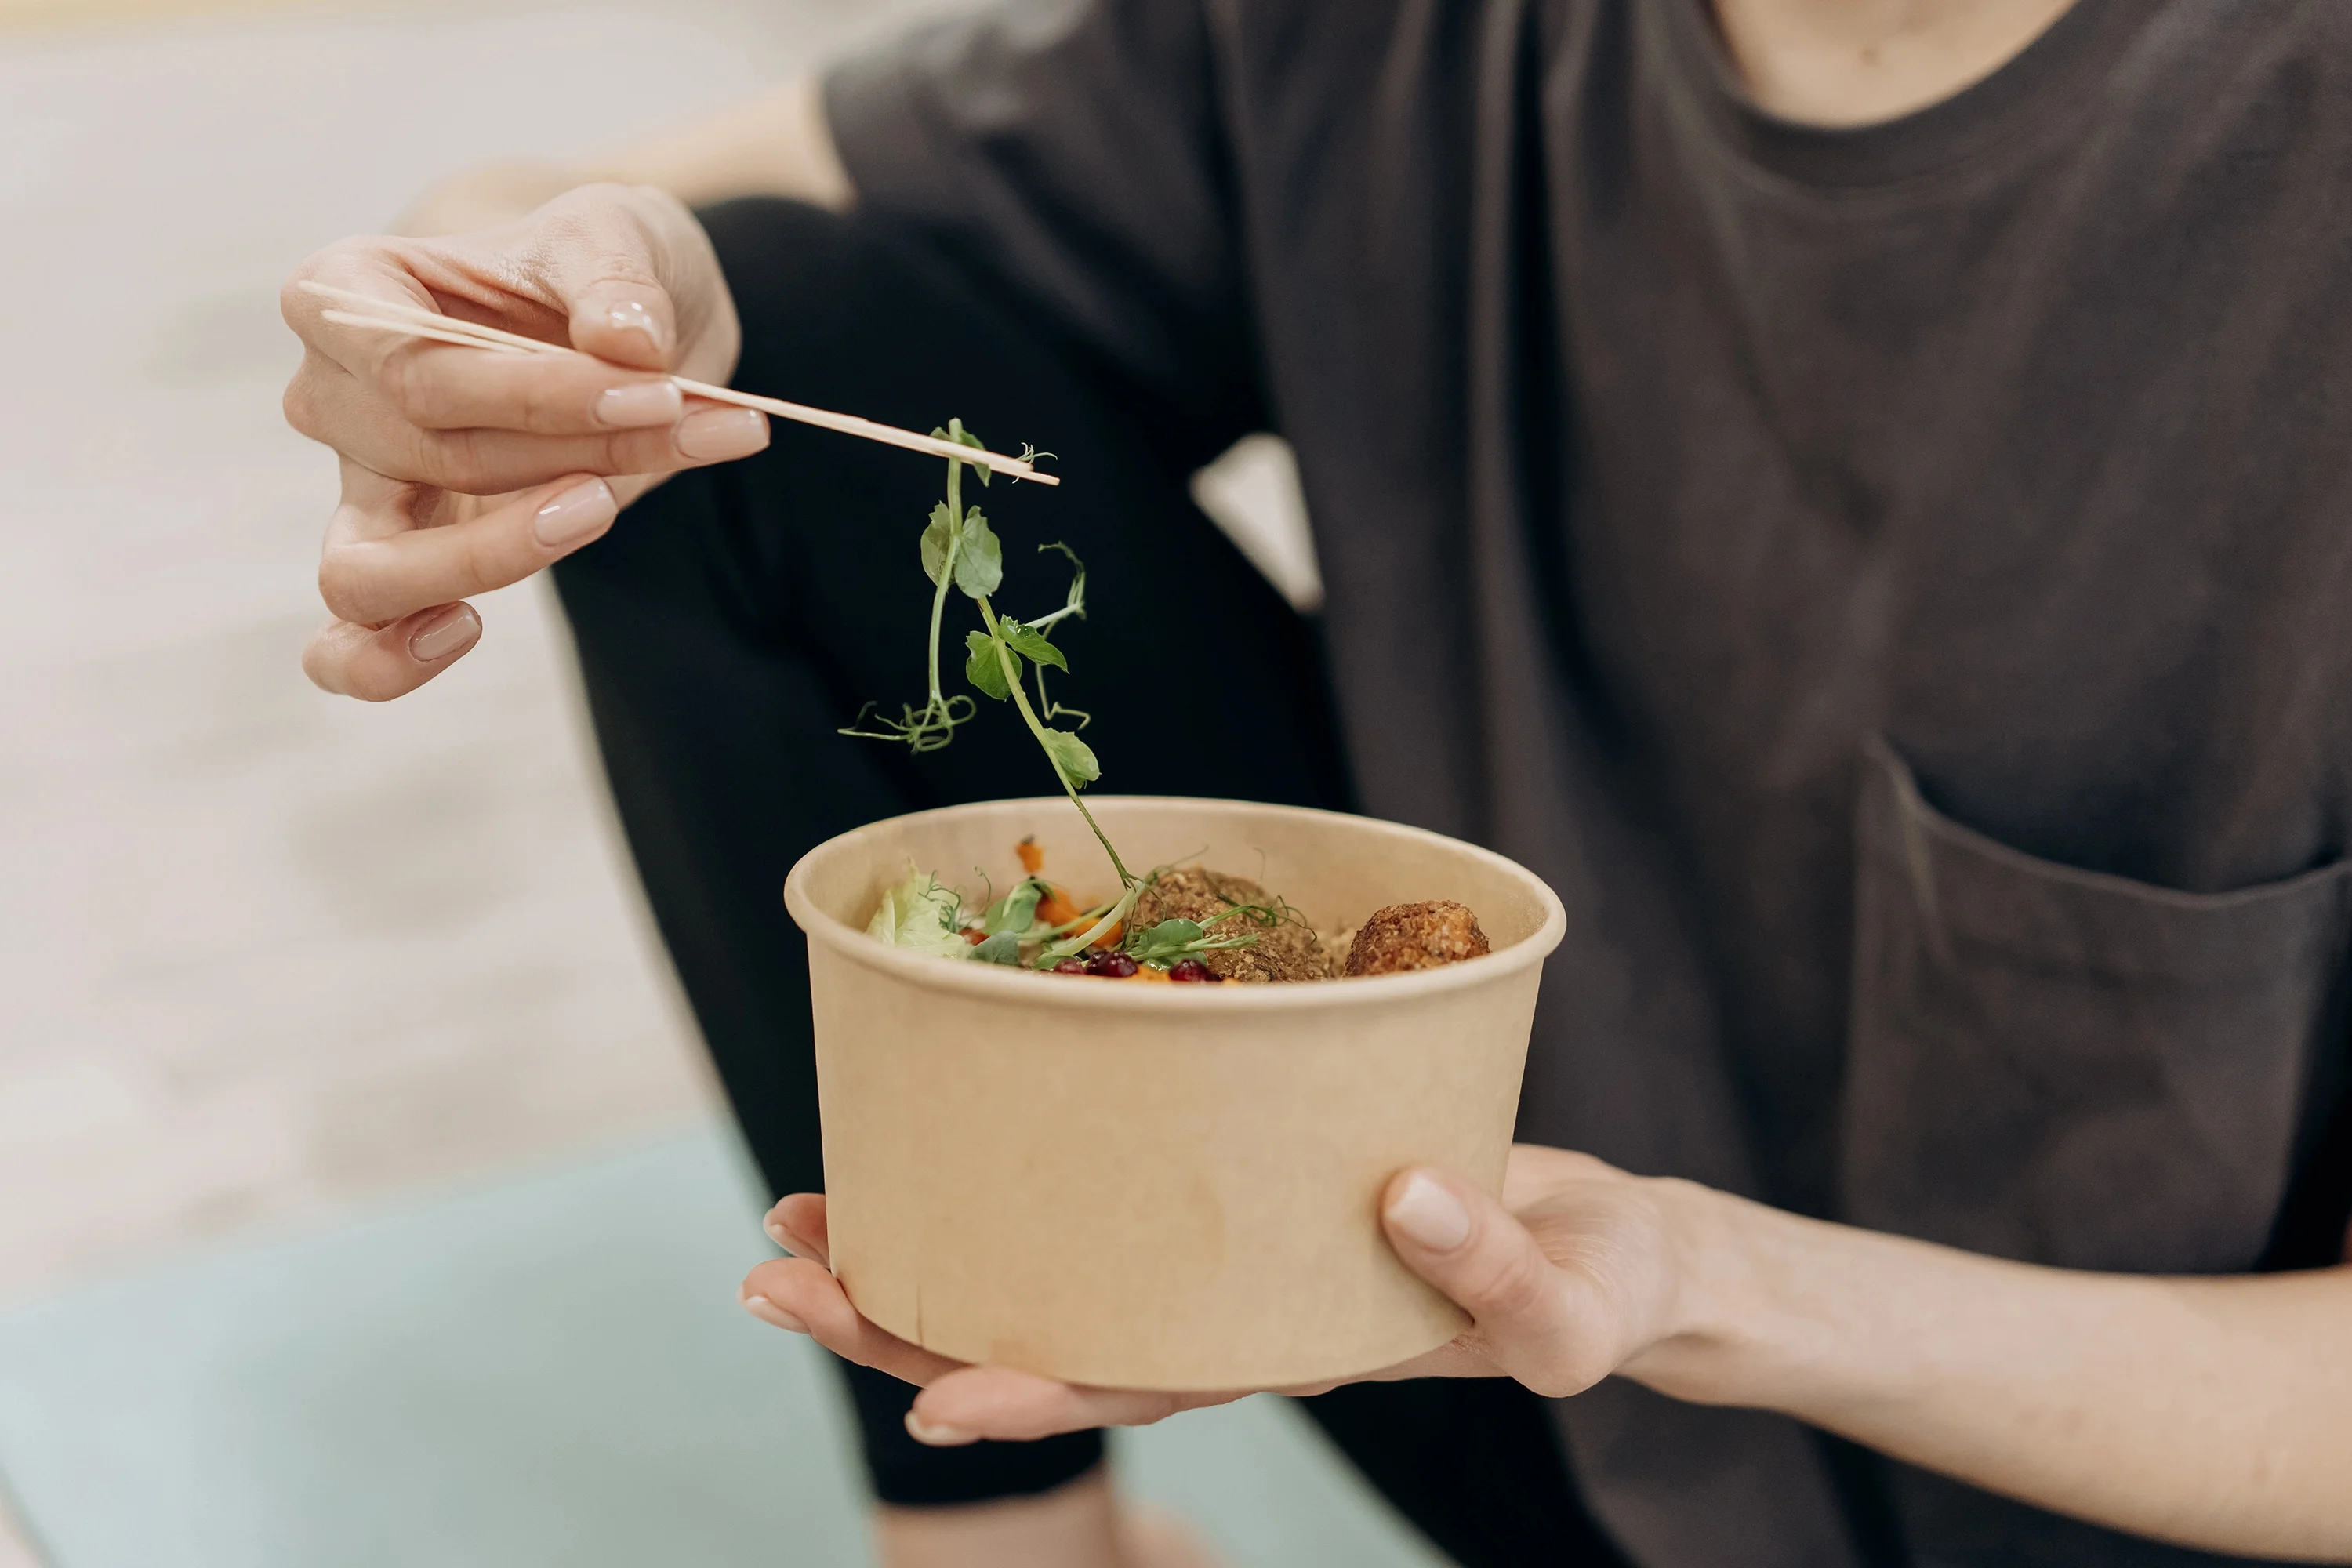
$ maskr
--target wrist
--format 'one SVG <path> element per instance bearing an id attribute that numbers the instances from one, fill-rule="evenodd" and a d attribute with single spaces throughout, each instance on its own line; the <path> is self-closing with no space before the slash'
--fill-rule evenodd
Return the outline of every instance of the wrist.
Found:
<path id="1" fill-rule="evenodd" d="M 1801 1368 L 1817 1361 L 1823 1339 L 1835 1336 L 1835 1326 L 1810 1321 L 1801 1295 L 1785 1289 L 1788 1279 L 1812 1272 L 1832 1272 L 1823 1246 L 1845 1232 L 1691 1182 L 1662 1178 L 1650 1184 L 1675 1285 L 1664 1332 L 1619 1368 L 1622 1374 L 1674 1397 L 1704 1404 L 1776 1406 L 1780 1385 L 1806 1375 Z"/>

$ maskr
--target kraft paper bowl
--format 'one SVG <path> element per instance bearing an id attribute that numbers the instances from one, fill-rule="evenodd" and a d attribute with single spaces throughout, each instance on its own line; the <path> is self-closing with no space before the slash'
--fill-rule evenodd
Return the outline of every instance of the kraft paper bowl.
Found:
<path id="1" fill-rule="evenodd" d="M 809 942 L 833 1267 L 854 1302 L 873 1321 L 938 1353 L 1097 1384 L 1172 1390 L 1294 1385 L 1364 1373 L 1435 1348 L 1466 1326 L 1461 1312 L 1395 1260 L 1377 1224 L 1377 1197 L 1400 1167 L 1439 1165 L 1500 1190 L 1543 960 L 1561 939 L 1565 917 L 1550 889 L 1496 854 L 1418 829 L 1338 814 L 1234 802 L 1106 795 L 1088 804 L 1132 869 L 1193 861 L 1262 882 L 1328 935 L 1389 904 L 1450 898 L 1474 909 L 1495 950 L 1489 956 L 1420 973 L 1310 984 L 1146 984 L 1044 974 L 895 950 L 863 933 L 882 893 L 915 864 L 974 896 L 1021 877 L 1014 845 L 1030 835 L 1046 850 L 1045 874 L 1083 898 L 1108 897 L 1117 879 L 1075 809 L 1062 798 L 981 803 L 882 821 L 820 845 L 791 870 L 784 899 Z"/>

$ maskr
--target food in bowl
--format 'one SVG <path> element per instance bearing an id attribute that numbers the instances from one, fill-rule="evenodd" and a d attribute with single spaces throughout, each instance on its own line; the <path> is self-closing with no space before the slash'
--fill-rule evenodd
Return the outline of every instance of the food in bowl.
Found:
<path id="1" fill-rule="evenodd" d="M 1084 909 L 1041 876 L 1041 852 L 1027 839 L 1021 853 L 1027 877 L 969 910 L 961 892 L 911 862 L 903 881 L 885 891 L 866 930 L 880 941 L 947 957 L 1022 965 L 1054 973 L 1153 983 L 1302 982 L 1430 967 L 1486 953 L 1487 941 L 1465 906 L 1440 901 L 1385 908 L 1368 917 L 1350 942 L 1328 942 L 1282 899 L 1245 879 L 1202 867 L 1160 866 L 1139 877 L 1130 872 L 1079 794 L 1100 776 L 1099 761 L 1076 731 L 1052 726 L 1066 716 L 1084 729 L 1087 714 L 1048 699 L 1045 667 L 1069 673 L 1066 657 L 1045 634 L 1059 622 L 1085 616 L 1085 567 L 1066 544 L 1041 544 L 1069 558 L 1074 575 L 1063 605 L 1029 622 L 999 613 L 991 601 L 1003 578 L 1002 545 L 981 510 L 961 501 L 962 460 L 948 459 L 945 500 L 933 510 L 919 541 L 920 563 L 933 588 L 929 630 L 927 700 L 889 720 L 869 702 L 843 734 L 901 742 L 917 753 L 940 749 L 979 710 L 972 696 L 942 690 L 940 649 L 951 587 L 974 602 L 985 629 L 967 633 L 966 680 L 983 696 L 1012 703 L 1034 736 L 1065 794 L 1101 845 L 1121 886 L 1117 897 Z M 982 440 L 952 418 L 935 436 L 983 450 Z M 983 487 L 991 470 L 971 465 Z"/>
<path id="2" fill-rule="evenodd" d="M 866 934 L 891 945 L 950 958 L 1017 965 L 1058 974 L 1158 983 L 1299 983 L 1428 968 L 1486 954 L 1490 946 L 1471 909 L 1453 900 L 1431 900 L 1378 910 L 1349 935 L 1327 938 L 1285 900 L 1246 879 L 1199 866 L 1155 868 L 1123 898 L 1084 908 L 1042 874 L 1044 856 L 1032 838 L 1016 847 L 1026 875 L 1003 895 L 967 903 L 961 892 L 910 862 L 903 881 L 883 891 Z"/>

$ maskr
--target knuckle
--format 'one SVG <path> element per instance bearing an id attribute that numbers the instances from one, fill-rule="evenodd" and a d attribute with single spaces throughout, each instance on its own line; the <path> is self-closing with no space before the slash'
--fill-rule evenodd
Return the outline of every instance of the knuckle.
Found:
<path id="1" fill-rule="evenodd" d="M 457 565 L 462 584 L 458 591 L 461 596 L 488 592 L 502 586 L 522 574 L 511 569 L 503 539 L 494 537 L 479 527 L 461 531 Z"/>
<path id="2" fill-rule="evenodd" d="M 314 378 L 306 363 L 290 380 L 281 399 L 282 413 L 289 426 L 300 435 L 315 440 L 320 438 L 320 401 Z"/>
<path id="3" fill-rule="evenodd" d="M 1599 1375 L 1587 1375 L 1582 1369 L 1570 1366 L 1528 1371 L 1516 1379 L 1540 1397 L 1554 1399 L 1567 1398 L 1586 1390 L 1606 1374 L 1607 1368 Z"/>
<path id="4" fill-rule="evenodd" d="M 499 488 L 490 482 L 488 459 L 478 430 L 470 428 L 450 431 L 417 430 L 419 467 L 432 484 L 464 494 L 481 495 Z"/>
<path id="5" fill-rule="evenodd" d="M 303 673 L 318 689 L 334 695 L 346 694 L 347 684 L 325 635 L 314 638 L 304 651 L 301 660 Z"/>
<path id="6" fill-rule="evenodd" d="M 341 621 L 363 625 L 377 618 L 371 602 L 375 578 L 357 552 L 350 546 L 331 547 L 322 553 L 318 574 L 319 593 L 327 608 Z"/>
<path id="7" fill-rule="evenodd" d="M 606 477 L 664 474 L 703 466 L 708 460 L 690 457 L 678 450 L 671 426 L 614 433 L 601 437 L 590 454 L 595 460 L 594 471 Z"/>
<path id="8" fill-rule="evenodd" d="M 310 295 L 301 287 L 306 282 L 320 279 L 341 254 L 348 250 L 351 241 L 340 241 L 310 253 L 290 271 L 280 287 L 278 299 L 281 315 L 286 323 L 299 333 L 303 333 L 305 325 L 315 314 Z"/>
<path id="9" fill-rule="evenodd" d="M 520 395 L 521 426 L 528 432 L 544 435 L 566 435 L 573 432 L 584 420 L 583 399 L 576 395 L 576 390 L 556 376 L 530 380 Z"/>
<path id="10" fill-rule="evenodd" d="M 601 475 L 611 476 L 641 471 L 651 472 L 677 466 L 678 462 L 668 429 L 620 432 L 604 436 L 596 439 L 592 454 L 595 460 L 594 471 Z"/>
<path id="11" fill-rule="evenodd" d="M 423 426 L 434 424 L 439 400 L 424 356 L 406 347 L 393 350 L 380 364 L 377 379 L 380 392 L 394 411 L 410 423 Z"/>
<path id="12" fill-rule="evenodd" d="M 300 333 L 305 313 L 302 307 L 307 293 L 300 285 L 317 275 L 317 258 L 315 254 L 297 265 L 280 284 L 278 301 L 281 318 L 289 328 Z"/>
<path id="13" fill-rule="evenodd" d="M 320 306 L 319 300 L 301 287 L 308 281 L 331 282 L 363 271 L 387 250 L 382 237 L 353 236 L 336 241 L 311 252 L 291 269 L 279 289 L 280 314 L 299 333 L 306 322 L 314 321 Z"/>
<path id="14" fill-rule="evenodd" d="M 1465 1301 L 1481 1315 L 1510 1320 L 1531 1315 L 1549 1305 L 1555 1290 L 1549 1265 L 1531 1245 L 1502 1247 L 1498 1256 L 1475 1260 Z"/>
<path id="15" fill-rule="evenodd" d="M 549 274 L 569 270 L 579 276 L 581 260 L 593 257 L 593 277 L 640 285 L 657 285 L 653 268 L 653 247 L 647 225 L 637 209 L 635 194 L 628 187 L 606 184 L 579 187 L 543 209 L 539 233 L 530 247 L 533 260 Z M 572 259 L 570 268 L 558 265 L 565 258 Z"/>
<path id="16" fill-rule="evenodd" d="M 702 230 L 690 207 L 672 192 L 652 184 L 624 187 L 622 209 L 634 232 L 636 244 L 657 274 L 661 273 L 679 236 L 687 234 L 699 235 Z"/>
<path id="17" fill-rule="evenodd" d="M 351 376 L 319 350 L 309 350 L 281 395 L 281 410 L 289 426 L 300 435 L 335 450 L 348 452 L 366 423 L 363 410 L 354 404 Z"/>

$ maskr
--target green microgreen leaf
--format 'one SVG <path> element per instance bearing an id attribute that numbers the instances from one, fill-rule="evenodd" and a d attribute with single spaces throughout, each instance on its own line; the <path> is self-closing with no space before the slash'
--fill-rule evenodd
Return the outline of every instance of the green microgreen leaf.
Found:
<path id="1" fill-rule="evenodd" d="M 1139 962 L 1154 963 L 1164 967 L 1186 958 L 1214 952 L 1255 945 L 1259 939 L 1255 933 L 1233 937 L 1213 937 L 1205 928 L 1215 923 L 1215 918 L 1205 923 L 1180 918 L 1163 921 L 1148 931 L 1131 935 L 1123 945 L 1126 952 Z"/>
<path id="2" fill-rule="evenodd" d="M 1019 933 L 1007 931 L 993 934 L 970 948 L 970 957 L 976 961 L 1017 966 L 1021 963 Z"/>
<path id="3" fill-rule="evenodd" d="M 1045 891 L 1045 885 L 1041 879 L 1031 878 L 1019 882 L 1003 897 L 988 906 L 982 921 L 982 929 L 992 936 L 999 934 L 1025 934 L 1034 922 L 1035 910 Z"/>
<path id="4" fill-rule="evenodd" d="M 1165 964 L 1182 955 L 1204 936 L 1202 928 L 1194 921 L 1179 917 L 1163 921 L 1138 935 L 1126 944 L 1126 951 L 1138 961 Z"/>
<path id="5" fill-rule="evenodd" d="M 1003 581 L 1002 547 L 981 510 L 975 507 L 967 511 L 962 544 L 954 564 L 957 586 L 972 599 L 983 598 L 994 593 Z"/>
<path id="6" fill-rule="evenodd" d="M 1063 656 L 1043 634 L 1009 616 L 1001 620 L 1001 630 L 1006 643 L 1015 651 L 1043 664 L 1049 664 L 1066 672 L 1068 668 Z"/>
<path id="7" fill-rule="evenodd" d="M 949 558 L 953 536 L 952 517 L 945 504 L 940 502 L 932 509 L 929 523 L 920 537 L 921 560 L 926 576 L 935 586 L 940 584 Z"/>
<path id="8" fill-rule="evenodd" d="M 983 632 L 974 631 L 967 634 L 967 644 L 970 650 L 966 669 L 967 679 L 984 694 L 1003 702 L 1011 695 L 995 641 Z"/>
<path id="9" fill-rule="evenodd" d="M 1075 733 L 1055 729 L 1044 731 L 1042 738 L 1045 749 L 1055 764 L 1066 776 L 1079 784 L 1093 782 L 1100 776 L 1099 765 L 1090 748 Z"/>

